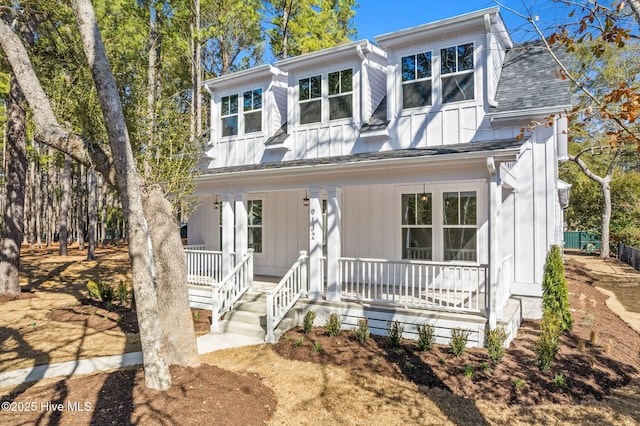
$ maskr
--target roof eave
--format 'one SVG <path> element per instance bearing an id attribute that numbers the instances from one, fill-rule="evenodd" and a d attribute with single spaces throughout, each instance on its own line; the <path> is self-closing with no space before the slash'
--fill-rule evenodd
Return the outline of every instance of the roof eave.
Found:
<path id="1" fill-rule="evenodd" d="M 490 112 L 485 116 L 491 121 L 497 121 L 519 119 L 528 118 L 545 117 L 554 114 L 564 113 L 572 108 L 571 104 L 564 104 L 566 105 L 561 105 L 526 109 L 497 112 Z"/>

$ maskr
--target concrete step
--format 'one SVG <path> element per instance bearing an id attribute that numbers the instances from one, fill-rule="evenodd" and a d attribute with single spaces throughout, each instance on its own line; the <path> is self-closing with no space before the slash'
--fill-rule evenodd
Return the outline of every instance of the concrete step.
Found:
<path id="1" fill-rule="evenodd" d="M 235 321 L 224 320 L 220 322 L 220 333 L 225 334 L 236 334 L 251 338 L 258 338 L 264 341 L 265 336 L 266 332 L 265 329 L 258 325 L 246 323 Z"/>
<path id="2" fill-rule="evenodd" d="M 266 313 L 253 310 L 239 309 L 237 308 L 225 314 L 224 319 L 225 321 L 242 323 L 264 327 L 266 326 Z"/>

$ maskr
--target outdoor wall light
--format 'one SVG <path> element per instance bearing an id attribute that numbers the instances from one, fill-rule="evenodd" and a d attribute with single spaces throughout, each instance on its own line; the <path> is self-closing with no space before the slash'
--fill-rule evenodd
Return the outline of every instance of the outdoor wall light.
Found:
<path id="1" fill-rule="evenodd" d="M 420 198 L 422 202 L 426 202 L 428 200 L 428 196 L 426 192 L 426 187 L 424 183 L 423 184 L 423 192 L 420 197 Z"/>
<path id="2" fill-rule="evenodd" d="M 214 205 L 214 209 L 219 209 L 219 203 L 217 194 L 216 193 Z"/>
<path id="3" fill-rule="evenodd" d="M 305 197 L 304 199 L 303 197 L 303 206 L 307 207 L 308 205 L 309 207 L 309 201 L 308 192 L 307 190 Z"/>

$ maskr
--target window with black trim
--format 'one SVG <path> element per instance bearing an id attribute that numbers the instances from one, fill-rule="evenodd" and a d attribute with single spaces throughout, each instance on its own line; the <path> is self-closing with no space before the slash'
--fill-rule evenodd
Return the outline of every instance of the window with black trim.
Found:
<path id="1" fill-rule="evenodd" d="M 432 104 L 432 56 L 431 52 L 425 52 L 407 56 L 401 58 L 402 78 L 402 101 L 403 109 L 427 106 Z"/>
<path id="2" fill-rule="evenodd" d="M 262 89 L 254 89 L 243 93 L 243 107 L 244 129 L 244 133 L 252 133 L 262 131 Z"/>
<path id="3" fill-rule="evenodd" d="M 402 236 L 402 259 L 432 260 L 432 242 L 433 238 L 432 215 L 432 193 L 427 193 L 425 198 L 422 194 L 415 194 L 402 194 L 401 209 L 402 207 L 402 222 L 401 226 Z"/>
<path id="4" fill-rule="evenodd" d="M 477 195 L 475 191 L 468 191 L 466 192 L 447 192 L 443 193 L 443 221 L 444 243 L 444 260 L 477 261 Z"/>
<path id="5" fill-rule="evenodd" d="M 221 112 L 222 132 L 222 136 L 232 136 L 238 134 L 238 95 L 236 94 L 222 97 L 221 102 Z"/>
<path id="6" fill-rule="evenodd" d="M 467 44 L 461 45 L 441 49 L 441 65 L 443 101 L 445 103 L 474 99 L 474 47 L 472 42 Z"/>
<path id="7" fill-rule="evenodd" d="M 322 94 L 321 85 L 322 77 L 318 75 L 299 80 L 299 95 L 300 117 L 300 123 L 305 124 L 319 122 L 322 120 L 322 103 L 321 98 Z"/>
<path id="8" fill-rule="evenodd" d="M 352 89 L 353 91 L 352 72 L 351 68 L 346 70 L 332 72 L 328 74 L 329 105 L 329 119 L 332 120 L 352 117 L 353 114 Z"/>

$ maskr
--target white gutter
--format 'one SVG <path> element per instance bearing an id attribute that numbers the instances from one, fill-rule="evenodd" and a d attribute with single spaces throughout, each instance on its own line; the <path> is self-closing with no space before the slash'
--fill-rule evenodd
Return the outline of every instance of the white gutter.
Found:
<path id="1" fill-rule="evenodd" d="M 560 105 L 548 107 L 525 109 L 521 110 L 498 112 L 491 112 L 486 115 L 490 120 L 490 121 L 530 117 L 535 116 L 548 116 L 548 115 L 561 113 L 571 109 L 570 103 L 565 105 Z"/>
<path id="2" fill-rule="evenodd" d="M 485 54 L 486 66 L 486 73 L 485 73 L 487 84 L 487 101 L 490 107 L 498 107 L 498 102 L 495 100 L 496 88 L 493 83 L 489 85 L 489 82 L 493 82 L 492 75 L 493 67 L 493 63 L 490 56 L 491 54 L 491 43 L 492 39 L 491 26 L 491 18 L 489 14 L 486 14 L 484 17 L 485 29 L 487 33 L 486 38 Z"/>
<path id="3" fill-rule="evenodd" d="M 357 45 L 356 51 L 361 60 L 361 67 L 359 75 L 360 85 L 360 92 L 359 96 L 360 100 L 360 125 L 362 126 L 366 119 L 364 113 L 365 102 L 364 79 L 364 75 L 365 67 L 367 60 L 366 54 L 363 51 L 363 45 Z"/>

